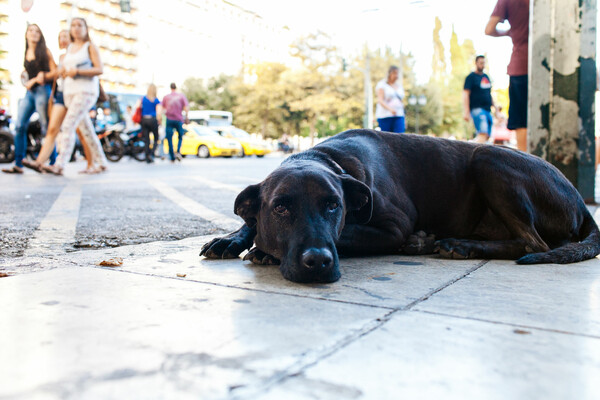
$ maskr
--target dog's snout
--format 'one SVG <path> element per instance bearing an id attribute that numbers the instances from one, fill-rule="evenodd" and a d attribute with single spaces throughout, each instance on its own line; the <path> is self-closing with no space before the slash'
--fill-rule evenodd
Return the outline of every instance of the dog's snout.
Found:
<path id="1" fill-rule="evenodd" d="M 311 248 L 302 253 L 302 265 L 309 269 L 324 269 L 331 268 L 333 264 L 333 256 L 330 250 L 326 248 Z"/>

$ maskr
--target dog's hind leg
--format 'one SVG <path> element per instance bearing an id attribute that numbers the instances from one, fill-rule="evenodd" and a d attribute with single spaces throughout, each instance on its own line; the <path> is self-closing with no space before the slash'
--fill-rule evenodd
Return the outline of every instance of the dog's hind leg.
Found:
<path id="1" fill-rule="evenodd" d="M 483 232 L 488 232 L 481 241 L 458 239 L 446 239 L 439 242 L 440 255 L 452 258 L 481 258 L 514 259 L 519 258 L 526 254 L 550 251 L 549 247 L 536 230 L 535 223 L 537 211 L 531 196 L 537 190 L 534 185 L 539 184 L 532 180 L 531 162 L 526 156 L 519 153 L 496 149 L 492 147 L 485 146 L 478 149 L 472 160 L 471 173 L 475 179 L 482 199 L 489 211 L 478 227 Z M 492 232 L 506 232 L 499 236 Z"/>
<path id="2" fill-rule="evenodd" d="M 385 227 L 379 227 L 356 224 L 348 224 L 343 229 L 341 236 L 336 242 L 336 247 L 339 252 L 344 255 L 357 255 L 378 254 L 387 253 L 391 254 L 400 252 L 403 245 L 412 229 L 404 233 L 397 225 L 391 224 Z"/>
<path id="3" fill-rule="evenodd" d="M 431 254 L 435 252 L 435 236 L 432 234 L 427 234 L 423 231 L 418 231 L 418 232 L 411 234 L 407 239 L 405 243 L 401 248 L 402 252 L 409 255 L 420 255 Z"/>
<path id="4" fill-rule="evenodd" d="M 444 239 L 436 242 L 436 249 L 442 258 L 461 259 L 470 259 L 474 258 L 485 259 L 509 259 L 513 260 L 521 257 L 529 253 L 538 252 L 532 248 L 527 240 L 523 239 L 486 241 L 482 241 L 463 239 Z"/>

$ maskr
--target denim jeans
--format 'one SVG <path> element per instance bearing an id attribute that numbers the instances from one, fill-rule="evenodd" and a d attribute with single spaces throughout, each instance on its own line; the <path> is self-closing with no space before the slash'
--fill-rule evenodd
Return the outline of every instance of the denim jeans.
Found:
<path id="1" fill-rule="evenodd" d="M 48 124 L 48 119 L 47 110 L 48 100 L 51 90 L 51 86 L 48 84 L 37 86 L 31 90 L 27 90 L 25 97 L 19 103 L 18 117 L 16 126 L 15 149 L 15 164 L 19 167 L 23 167 L 22 160 L 26 157 L 27 143 L 27 131 L 30 119 L 34 112 L 38 111 L 42 137 L 45 137 Z M 56 158 L 56 150 L 53 150 L 50 159 L 52 165 Z"/>
<path id="2" fill-rule="evenodd" d="M 475 108 L 471 110 L 471 116 L 473 120 L 476 131 L 476 134 L 487 134 L 489 138 L 491 135 L 492 128 L 493 122 L 493 118 L 491 112 L 482 108 Z"/>
<path id="3" fill-rule="evenodd" d="M 167 119 L 166 126 L 166 138 L 168 143 L 169 149 L 169 154 L 171 161 L 175 160 L 175 157 L 173 149 L 173 141 L 172 141 L 174 130 L 177 130 L 178 134 L 178 140 L 177 153 L 179 153 L 181 148 L 184 133 L 183 126 L 182 128 L 183 123 L 180 121 Z"/>

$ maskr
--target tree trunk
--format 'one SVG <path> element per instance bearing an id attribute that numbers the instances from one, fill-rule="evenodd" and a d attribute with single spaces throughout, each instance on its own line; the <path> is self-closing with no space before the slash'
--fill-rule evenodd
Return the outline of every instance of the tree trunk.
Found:
<path id="1" fill-rule="evenodd" d="M 265 138 L 266 136 L 267 131 L 268 117 L 266 116 L 264 116 L 262 120 L 262 137 Z"/>

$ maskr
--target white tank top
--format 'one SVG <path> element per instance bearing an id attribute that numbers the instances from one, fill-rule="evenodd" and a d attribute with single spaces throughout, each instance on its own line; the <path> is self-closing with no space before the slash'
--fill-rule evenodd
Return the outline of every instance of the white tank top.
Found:
<path id="1" fill-rule="evenodd" d="M 69 77 L 65 77 L 62 87 L 64 95 L 69 95 L 79 93 L 84 93 L 93 94 L 97 96 L 99 92 L 99 85 L 98 76 L 89 77 L 85 76 L 78 76 L 73 78 Z M 89 49 L 90 43 L 88 40 L 80 49 L 74 53 L 71 53 L 72 43 L 67 49 L 66 55 L 63 60 L 63 64 L 66 69 L 76 68 L 80 70 L 88 69 L 93 67 L 93 65 L 89 55 Z"/>
<path id="2" fill-rule="evenodd" d="M 63 78 L 59 76 L 58 76 L 56 80 L 56 87 L 55 91 L 58 92 L 63 92 Z M 57 68 L 63 66 L 63 61 L 59 61 L 59 63 L 57 66 Z M 64 56 L 63 59 L 64 61 Z"/>

